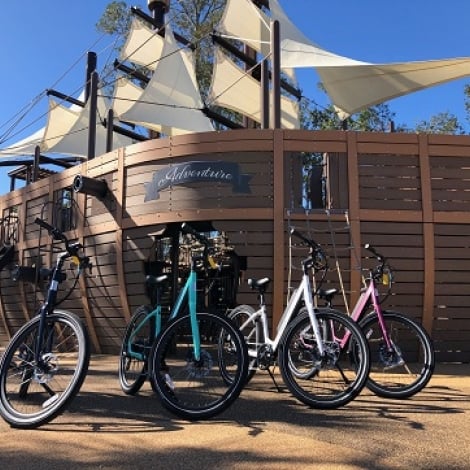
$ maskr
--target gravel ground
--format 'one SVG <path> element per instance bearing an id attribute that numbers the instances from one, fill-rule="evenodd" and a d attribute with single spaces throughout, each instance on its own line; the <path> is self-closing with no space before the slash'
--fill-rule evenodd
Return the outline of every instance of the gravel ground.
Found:
<path id="1" fill-rule="evenodd" d="M 80 393 L 75 399 L 68 411 L 50 423 L 36 430 L 13 430 L 0 419 L 0 463 L 2 470 L 23 468 L 46 469 L 120 469 L 179 468 L 187 470 L 227 469 L 349 469 L 386 470 L 390 469 L 433 470 L 470 469 L 470 365 L 439 365 L 427 388 L 411 399 L 398 401 L 377 398 L 367 390 L 345 408 L 325 411 L 310 409 L 296 401 L 285 389 L 277 390 L 267 373 L 258 373 L 234 404 L 222 414 L 208 421 L 189 423 L 176 418 L 164 409 L 147 383 L 137 397 L 125 396 L 120 389 L 117 374 L 117 356 L 92 356 L 89 373 Z"/>

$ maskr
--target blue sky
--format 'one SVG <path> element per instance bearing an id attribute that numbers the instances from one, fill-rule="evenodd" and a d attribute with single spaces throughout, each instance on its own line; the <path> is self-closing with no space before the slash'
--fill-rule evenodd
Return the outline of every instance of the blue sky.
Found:
<path id="1" fill-rule="evenodd" d="M 335 53 L 368 62 L 385 63 L 470 56 L 470 29 L 468 23 L 470 4 L 467 0 L 450 0 L 444 4 L 421 0 L 396 0 L 392 2 L 380 2 L 369 0 L 358 0 L 354 2 L 322 2 L 315 0 L 280 0 L 285 11 L 297 26 L 318 45 Z M 28 0 L 2 2 L 0 21 L 0 46 L 2 69 L 0 76 L 0 137 L 6 131 L 5 123 L 49 87 L 65 93 L 75 93 L 83 84 L 85 76 L 85 51 L 92 50 L 99 54 L 99 69 L 106 63 L 110 42 L 110 37 L 101 37 L 94 27 L 110 0 L 86 0 L 79 2 L 63 0 Z M 396 113 L 396 122 L 413 126 L 439 112 L 447 112 L 457 115 L 469 133 L 470 126 L 465 119 L 463 88 L 465 84 L 470 82 L 469 78 L 456 81 L 389 101 L 390 110 Z M 305 95 L 320 104 L 328 103 L 328 99 L 317 90 L 318 77 L 311 68 L 298 72 L 299 84 Z M 44 125 L 43 118 L 0 146 L 7 146 L 32 133 Z M 47 101 L 44 97 L 24 124 L 29 123 L 43 115 L 47 108 Z M 0 195 L 9 190 L 8 169 L 0 167 Z M 147 1 L 128 2 L 139 5 L 145 10 Z"/>

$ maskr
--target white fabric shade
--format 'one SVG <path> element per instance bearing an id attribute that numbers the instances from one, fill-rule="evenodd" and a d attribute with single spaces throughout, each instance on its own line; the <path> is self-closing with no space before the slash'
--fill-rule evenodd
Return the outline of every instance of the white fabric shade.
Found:
<path id="1" fill-rule="evenodd" d="M 225 35 L 232 36 L 243 42 L 253 49 L 261 53 L 264 58 L 270 54 L 270 23 L 271 19 L 253 4 L 252 0 L 227 0 L 226 6 L 220 21 L 217 26 L 218 33 Z"/>
<path id="2" fill-rule="evenodd" d="M 157 63 L 155 70 L 149 82 L 139 97 L 136 89 L 129 86 L 128 82 L 123 82 L 117 87 L 113 106 L 121 120 L 159 130 L 163 126 L 189 132 L 201 132 L 214 130 L 211 122 L 202 112 L 203 105 L 197 84 L 193 65 L 188 55 L 179 49 L 169 26 L 166 26 L 164 45 L 160 59 Z M 169 133 L 179 132 L 173 130 Z M 123 104 L 127 100 L 127 105 Z"/>
<path id="3" fill-rule="evenodd" d="M 154 70 L 160 57 L 161 57 L 164 45 L 164 39 L 158 33 L 145 25 L 141 20 L 134 18 L 126 41 L 120 53 L 120 57 L 121 61 L 129 61 L 149 68 Z"/>
<path id="4" fill-rule="evenodd" d="M 262 114 L 261 96 L 262 92 L 260 82 L 244 72 L 225 55 L 218 48 L 215 55 L 215 62 L 210 92 L 208 98 L 211 103 L 236 111 L 258 122 L 261 122 Z M 284 96 L 281 96 L 281 128 L 291 129 L 299 127 L 299 112 L 298 103 Z"/>
<path id="5" fill-rule="evenodd" d="M 28 137 L 6 148 L 0 150 L 1 156 L 24 155 L 32 155 L 35 151 L 35 147 L 39 145 L 41 152 L 84 157 L 88 156 L 89 107 L 89 103 L 83 108 L 76 105 L 69 108 L 62 105 L 50 98 L 48 117 L 46 126 Z M 98 115 L 97 119 L 95 153 L 99 155 L 105 153 L 106 149 L 107 130 L 100 123 L 98 117 L 106 114 L 106 103 L 103 98 L 98 97 Z M 114 133 L 113 138 L 113 149 L 129 145 L 133 143 L 130 138 Z"/>
<path id="6" fill-rule="evenodd" d="M 120 77 L 116 84 L 114 100 L 114 112 L 117 117 L 123 120 L 126 112 L 132 108 L 137 101 L 141 99 L 143 89 L 136 85 L 125 77 Z M 187 130 L 170 127 L 155 123 L 142 121 L 134 121 L 135 124 L 161 133 L 170 136 L 188 133 Z"/>
<path id="7" fill-rule="evenodd" d="M 316 69 L 320 76 L 328 94 L 335 105 L 340 116 L 346 117 L 367 107 L 416 91 L 464 77 L 470 76 L 470 58 L 451 59 L 428 61 L 370 65 L 356 65 L 348 67 L 320 67 Z"/>
<path id="8" fill-rule="evenodd" d="M 48 121 L 41 148 L 42 151 L 52 153 L 66 154 L 86 157 L 88 153 L 89 111 L 90 104 L 89 100 L 84 108 L 79 111 L 73 111 L 54 102 L 54 100 L 50 100 L 50 110 L 48 116 Z M 107 129 L 99 122 L 99 116 L 106 116 L 107 106 L 105 101 L 102 97 L 98 96 L 97 109 L 98 114 L 97 118 L 95 152 L 96 155 L 100 155 L 106 152 Z M 132 139 L 115 133 L 113 135 L 113 149 L 129 145 L 133 143 Z"/>
<path id="9" fill-rule="evenodd" d="M 4 157 L 9 156 L 34 155 L 36 146 L 40 145 L 44 134 L 45 128 L 43 127 L 29 136 L 13 144 L 6 148 L 0 149 L 0 156 Z"/>
<path id="10" fill-rule="evenodd" d="M 280 29 L 281 69 L 307 67 L 315 69 L 340 117 L 344 118 L 367 107 L 410 93 L 470 75 L 470 57 L 437 60 L 383 64 L 374 64 L 335 54 L 322 48 L 310 40 L 295 26 L 282 9 L 278 0 L 270 0 L 271 19 L 279 21 Z M 221 32 L 235 36 L 243 40 L 251 37 L 247 31 L 248 20 L 240 21 L 239 9 L 241 5 L 245 10 L 252 4 L 250 0 L 229 0 L 227 7 L 229 11 L 224 13 L 220 27 Z M 258 9 L 258 14 L 249 20 L 257 39 L 249 42 L 250 46 L 261 52 L 260 44 L 270 35 L 267 29 L 268 20 Z"/>

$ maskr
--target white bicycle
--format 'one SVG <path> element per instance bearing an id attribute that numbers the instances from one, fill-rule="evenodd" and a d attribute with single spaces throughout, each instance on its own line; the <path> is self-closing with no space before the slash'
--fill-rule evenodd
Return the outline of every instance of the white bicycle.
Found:
<path id="1" fill-rule="evenodd" d="M 250 287 L 258 291 L 259 309 L 255 310 L 250 305 L 239 305 L 227 315 L 239 326 L 246 340 L 250 359 L 248 381 L 257 370 L 267 370 L 274 380 L 271 369 L 277 363 L 284 382 L 291 393 L 300 401 L 314 408 L 331 409 L 346 405 L 360 393 L 367 381 L 370 364 L 368 343 L 361 329 L 344 313 L 328 308 L 318 308 L 314 306 L 310 275 L 312 270 L 326 269 L 326 257 L 318 244 L 292 229 L 290 235 L 296 237 L 309 248 L 309 254 L 302 262 L 302 279 L 289 300 L 277 326 L 275 338 L 270 337 L 268 318 L 265 300 L 265 293 L 270 281 L 269 277 L 248 280 Z"/>

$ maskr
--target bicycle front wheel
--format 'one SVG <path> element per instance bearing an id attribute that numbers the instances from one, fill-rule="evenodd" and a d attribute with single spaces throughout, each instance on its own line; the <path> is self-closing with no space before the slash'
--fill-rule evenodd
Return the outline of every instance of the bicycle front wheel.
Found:
<path id="1" fill-rule="evenodd" d="M 413 320 L 398 312 L 383 311 L 384 321 L 390 343 L 390 349 L 387 345 L 376 314 L 367 315 L 360 323 L 369 343 L 371 355 L 371 368 L 367 385 L 370 390 L 379 396 L 387 398 L 407 398 L 419 392 L 427 385 L 433 374 L 435 363 L 435 356 L 432 341 L 424 328 Z"/>
<path id="2" fill-rule="evenodd" d="M 286 386 L 295 397 L 302 402 L 314 408 L 325 409 L 331 409 L 346 405 L 360 393 L 366 382 L 369 370 L 369 352 L 367 342 L 360 328 L 348 317 L 343 313 L 328 309 L 318 309 L 316 315 L 319 325 L 320 338 L 316 335 L 311 324 L 307 311 L 304 307 L 298 316 L 289 324 L 279 347 L 278 360 L 281 373 Z M 349 340 L 342 348 L 341 341 L 348 334 Z M 320 341 L 324 350 L 323 356 L 319 350 Z"/>
<path id="3" fill-rule="evenodd" d="M 52 420 L 62 412 L 78 392 L 87 373 L 90 356 L 89 342 L 85 327 L 80 319 L 72 313 L 60 310 L 56 310 L 47 316 L 44 334 L 40 342 L 40 352 L 36 354 L 38 342 L 40 316 L 35 317 L 27 323 L 15 334 L 6 348 L 0 363 L 0 414 L 12 427 L 23 428 L 35 428 Z"/>
<path id="4" fill-rule="evenodd" d="M 150 361 L 151 373 L 150 373 L 154 388 L 159 394 L 164 406 L 181 418 L 190 420 L 205 419 L 215 416 L 230 406 L 239 395 L 246 381 L 248 365 L 246 344 L 242 335 L 227 318 L 211 313 L 197 313 L 197 321 L 200 337 L 200 358 L 196 358 L 191 326 L 191 318 L 189 314 L 177 318 L 167 325 L 157 339 L 152 349 Z M 227 380 L 227 374 L 228 372 L 231 380 Z"/>
<path id="5" fill-rule="evenodd" d="M 149 355 L 153 342 L 155 334 L 155 319 L 152 317 L 146 321 L 146 318 L 151 311 L 149 306 L 142 305 L 137 308 L 131 318 L 126 328 L 121 347 L 118 374 L 122 391 L 127 394 L 132 395 L 136 394 L 142 387 L 147 377 L 147 363 Z"/>

